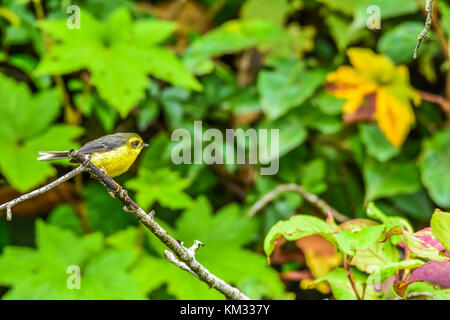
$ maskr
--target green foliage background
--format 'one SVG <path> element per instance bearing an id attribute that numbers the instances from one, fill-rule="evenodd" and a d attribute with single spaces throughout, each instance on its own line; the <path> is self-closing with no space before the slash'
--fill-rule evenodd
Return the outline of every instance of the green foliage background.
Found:
<path id="1" fill-rule="evenodd" d="M 325 76 L 347 62 L 346 49 L 353 46 L 370 48 L 409 68 L 412 85 L 418 89 L 444 95 L 446 85 L 445 74 L 449 67 L 437 36 L 433 31 L 422 46 L 417 62 L 411 57 L 425 19 L 415 0 L 376 1 L 358 0 L 231 0 L 225 1 L 193 0 L 177 11 L 177 1 L 85 0 L 75 1 L 35 1 L 3 0 L 0 11 L 0 203 L 6 202 L 12 189 L 25 193 L 69 170 L 68 162 L 46 163 L 36 161 L 37 151 L 75 148 L 92 139 L 114 132 L 138 132 L 149 145 L 129 172 L 118 179 L 145 210 L 155 209 L 158 220 L 173 236 L 189 246 L 197 239 L 206 244 L 198 253 L 198 260 L 209 270 L 253 298 L 286 299 L 324 297 L 315 291 L 302 290 L 295 284 L 281 282 L 280 273 L 308 267 L 294 262 L 272 268 L 264 254 L 264 239 L 275 223 L 298 213 L 320 216 L 319 212 L 297 194 L 283 193 L 251 219 L 245 216 L 255 202 L 279 184 L 298 183 L 350 218 L 367 218 L 365 203 L 372 201 L 386 214 L 404 217 L 417 229 L 428 226 L 434 208 L 450 209 L 450 132 L 445 113 L 438 105 L 425 101 L 415 110 L 416 122 L 402 148 L 393 147 L 375 123 L 343 124 L 343 101 L 332 96 L 325 89 Z M 69 198 L 59 197 L 50 208 L 14 211 L 13 222 L 0 221 L 0 296 L 6 299 L 223 299 L 220 294 L 165 260 L 163 244 L 123 211 L 119 201 L 110 197 L 102 186 L 86 177 L 74 184 Z M 257 165 L 175 165 L 171 160 L 171 132 L 179 127 L 193 131 L 194 120 L 203 120 L 203 128 L 276 128 L 280 130 L 280 170 L 276 176 L 261 176 Z M 353 298 L 350 289 L 343 289 L 344 269 L 338 268 L 319 281 L 329 282 L 336 296 L 336 288 L 344 290 L 338 298 Z M 382 30 L 366 29 L 368 4 L 380 6 L 382 14 Z M 67 267 L 73 265 L 81 267 L 81 290 L 67 290 Z M 81 29 L 68 29 L 66 7 L 74 4 L 81 7 Z M 450 6 L 441 0 L 439 10 L 444 36 L 450 36 Z M 373 243 L 380 234 L 379 227 L 368 230 Z M 357 279 L 367 276 L 355 270 Z"/>

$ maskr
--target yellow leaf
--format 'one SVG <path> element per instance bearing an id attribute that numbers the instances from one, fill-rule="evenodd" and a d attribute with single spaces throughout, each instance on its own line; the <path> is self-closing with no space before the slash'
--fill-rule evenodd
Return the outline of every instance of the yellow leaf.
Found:
<path id="1" fill-rule="evenodd" d="M 347 51 L 351 66 L 341 66 L 335 72 L 328 74 L 327 79 L 328 84 L 327 88 L 335 96 L 346 100 L 343 111 L 345 115 L 353 114 L 366 104 L 369 97 L 375 97 L 375 114 L 373 119 L 371 114 L 367 120 L 376 120 L 381 130 L 392 144 L 397 147 L 401 146 L 406 138 L 415 119 L 411 104 L 411 100 L 417 107 L 420 103 L 420 95 L 410 84 L 409 72 L 405 66 L 397 66 L 387 57 L 383 55 L 378 55 L 369 49 L 352 48 Z"/>
<path id="2" fill-rule="evenodd" d="M 347 114 L 355 111 L 363 104 L 365 97 L 376 90 L 377 86 L 375 83 L 368 82 L 364 77 L 349 66 L 341 66 L 336 72 L 328 74 L 326 81 L 332 85 L 328 89 L 337 97 L 343 99 L 348 99 L 344 105 L 344 112 Z"/>
<path id="3" fill-rule="evenodd" d="M 340 264 L 340 258 L 336 249 L 328 240 L 319 235 L 312 235 L 300 239 L 296 241 L 297 246 L 301 249 L 304 254 L 305 258 L 305 262 L 314 278 L 319 278 L 326 275 Z"/>
<path id="4" fill-rule="evenodd" d="M 402 103 L 389 94 L 386 89 L 380 89 L 377 91 L 376 108 L 376 112 L 375 116 L 380 128 L 384 133 L 389 141 L 395 146 L 397 147 L 401 146 L 409 132 L 411 126 L 415 120 L 414 114 L 410 106 Z"/>
<path id="5" fill-rule="evenodd" d="M 350 62 L 354 67 L 356 71 L 366 78 L 366 81 L 371 81 L 375 83 L 381 84 L 386 83 L 392 81 L 395 77 L 396 66 L 392 62 L 389 58 L 383 55 L 379 55 L 375 54 L 372 50 L 368 49 L 358 48 L 350 48 L 347 52 Z"/>

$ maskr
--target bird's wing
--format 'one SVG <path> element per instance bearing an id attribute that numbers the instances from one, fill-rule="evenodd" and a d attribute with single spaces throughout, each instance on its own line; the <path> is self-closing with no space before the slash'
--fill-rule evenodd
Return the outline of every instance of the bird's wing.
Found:
<path id="1" fill-rule="evenodd" d="M 100 153 L 109 151 L 113 149 L 121 146 L 126 143 L 126 139 L 120 136 L 116 135 L 108 135 L 89 142 L 83 146 L 77 151 L 81 154 Z"/>

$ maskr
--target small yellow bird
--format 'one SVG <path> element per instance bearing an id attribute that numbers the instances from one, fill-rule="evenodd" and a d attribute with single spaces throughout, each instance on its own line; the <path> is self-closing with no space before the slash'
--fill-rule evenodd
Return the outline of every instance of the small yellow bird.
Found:
<path id="1" fill-rule="evenodd" d="M 127 171 L 136 159 L 144 147 L 150 146 L 148 144 L 143 142 L 142 138 L 137 134 L 133 133 L 117 133 L 115 134 L 107 135 L 89 142 L 87 143 L 78 150 L 79 154 L 86 154 L 90 155 L 90 161 L 96 166 L 101 169 L 111 177 L 115 177 L 120 175 Z M 47 161 L 63 159 L 69 159 L 69 150 L 63 150 L 59 151 L 39 151 L 40 156 L 37 160 L 43 161 Z"/>

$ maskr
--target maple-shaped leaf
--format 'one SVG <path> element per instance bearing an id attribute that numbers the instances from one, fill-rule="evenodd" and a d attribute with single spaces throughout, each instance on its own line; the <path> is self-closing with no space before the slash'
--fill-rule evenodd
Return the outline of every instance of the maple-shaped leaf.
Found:
<path id="1" fill-rule="evenodd" d="M 125 251 L 108 248 L 104 248 L 103 237 L 101 233 L 92 233 L 79 238 L 73 232 L 38 220 L 36 224 L 36 249 L 23 247 L 7 246 L 0 258 L 0 285 L 11 287 L 2 298 L 7 299 L 32 299 L 36 300 L 51 299 L 139 299 L 145 298 L 134 279 L 127 272 L 136 255 L 131 251 Z M 76 269 L 79 268 L 79 288 L 75 289 L 71 286 L 76 284 L 75 279 L 77 274 Z"/>
<path id="2" fill-rule="evenodd" d="M 182 190 L 186 189 L 190 184 L 192 182 L 188 179 L 180 177 L 179 172 L 171 170 L 167 168 L 159 169 L 155 171 L 151 171 L 143 167 L 138 173 L 138 177 L 127 181 L 125 186 L 137 192 L 136 198 L 138 203 L 145 208 L 150 208 L 157 200 L 163 207 L 167 207 L 171 209 L 181 209 L 189 207 L 193 200 Z"/>
<path id="3" fill-rule="evenodd" d="M 183 242 L 185 246 L 191 246 L 194 240 L 198 240 L 205 244 L 196 253 L 196 260 L 214 274 L 225 281 L 236 286 L 252 298 L 280 298 L 284 296 L 284 289 L 277 272 L 269 267 L 264 256 L 243 247 L 251 241 L 257 227 L 257 222 L 243 216 L 239 211 L 239 207 L 235 204 L 229 205 L 221 209 L 213 215 L 213 210 L 208 200 L 204 197 L 199 197 L 193 206 L 183 213 L 176 223 L 175 229 L 162 223 L 163 227 L 175 238 Z M 181 299 L 212 299 L 225 298 L 214 290 L 210 290 L 206 284 L 199 281 L 195 277 L 166 261 L 162 254 L 166 248 L 154 235 L 149 235 L 148 240 L 161 257 L 148 257 L 138 265 L 133 272 L 140 281 L 142 287 L 150 291 L 165 283 L 169 293 Z"/>
<path id="4" fill-rule="evenodd" d="M 379 127 L 389 141 L 396 147 L 401 146 L 409 133 L 411 125 L 416 121 L 411 105 L 411 99 L 416 106 L 420 104 L 420 95 L 410 84 L 408 69 L 404 66 L 396 66 L 388 57 L 376 54 L 369 49 L 352 48 L 347 51 L 352 66 L 342 66 L 335 72 L 328 74 L 327 78 L 329 91 L 337 97 L 347 100 L 344 106 L 345 119 L 349 122 L 364 120 L 376 120 Z"/>
<path id="5" fill-rule="evenodd" d="M 0 171 L 17 191 L 25 192 L 41 183 L 57 172 L 50 163 L 37 161 L 38 151 L 43 150 L 52 150 L 77 148 L 79 146 L 73 140 L 82 134 L 82 129 L 78 127 L 60 124 L 50 125 L 59 116 L 61 107 L 61 99 L 57 89 L 41 91 L 33 96 L 25 83 L 21 83 L 0 74 L 0 137 L 0 150 L 2 150 L 0 160 Z"/>
<path id="6" fill-rule="evenodd" d="M 92 73 L 92 83 L 96 86 L 101 97 L 118 110 L 122 117 L 126 116 L 132 107 L 136 105 L 144 95 L 144 89 L 149 86 L 148 74 L 176 85 L 200 91 L 201 85 L 173 53 L 158 45 L 170 36 L 176 27 L 173 22 L 150 19 L 134 21 L 126 8 L 119 8 L 110 15 L 105 22 L 101 22 L 90 15 L 85 9 L 81 15 L 81 29 L 67 29 L 65 20 L 46 20 L 39 23 L 43 30 L 56 40 L 42 60 L 36 70 L 36 74 L 64 74 L 86 68 Z"/>

